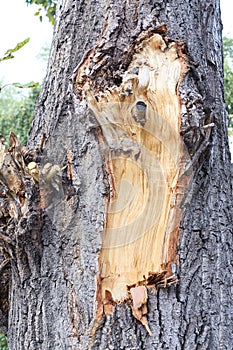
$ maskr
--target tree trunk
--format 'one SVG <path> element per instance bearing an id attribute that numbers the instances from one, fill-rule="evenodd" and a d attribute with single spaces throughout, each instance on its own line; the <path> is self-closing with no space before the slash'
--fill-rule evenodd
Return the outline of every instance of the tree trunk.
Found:
<path id="1" fill-rule="evenodd" d="M 37 349 L 170 349 L 232 349 L 233 339 L 232 300 L 232 202 L 230 178 L 230 157 L 227 139 L 227 118 L 224 105 L 221 30 L 219 0 L 167 1 L 140 0 L 90 1 L 67 0 L 58 2 L 54 36 L 47 74 L 37 106 L 26 150 L 19 144 L 17 138 L 11 134 L 9 151 L 1 146 L 1 231 L 0 238 L 3 261 L 0 268 L 1 288 L 1 325 L 6 327 L 6 319 L 8 315 L 8 341 L 10 350 Z"/>

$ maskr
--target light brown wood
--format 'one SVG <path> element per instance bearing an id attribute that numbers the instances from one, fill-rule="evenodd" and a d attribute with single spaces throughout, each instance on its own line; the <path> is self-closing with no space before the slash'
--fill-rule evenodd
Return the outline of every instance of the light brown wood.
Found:
<path id="1" fill-rule="evenodd" d="M 177 44 L 173 42 L 167 44 L 161 35 L 155 34 L 143 40 L 135 47 L 135 53 L 119 87 L 115 86 L 103 92 L 96 93 L 92 87 L 92 81 L 86 78 L 90 59 L 86 59 L 77 74 L 77 81 L 83 85 L 83 92 L 90 108 L 98 120 L 102 130 L 104 140 L 103 151 L 106 157 L 106 164 L 111 186 L 111 194 L 106 210 L 106 226 L 102 239 L 102 250 L 100 256 L 100 264 L 102 284 L 102 298 L 106 296 L 106 291 L 110 292 L 114 301 L 121 301 L 129 297 L 127 286 L 136 284 L 146 279 L 150 272 L 160 273 L 167 269 L 167 277 L 171 276 L 171 263 L 177 263 L 176 252 L 176 247 L 180 214 L 179 204 L 183 194 L 182 186 L 177 192 L 177 186 L 183 167 L 184 148 L 180 133 L 180 99 L 177 92 L 177 87 L 183 75 L 184 69 L 184 64 L 178 53 Z M 172 232 L 172 247 L 169 247 Z M 96 59 L 92 50 L 92 61 Z"/>

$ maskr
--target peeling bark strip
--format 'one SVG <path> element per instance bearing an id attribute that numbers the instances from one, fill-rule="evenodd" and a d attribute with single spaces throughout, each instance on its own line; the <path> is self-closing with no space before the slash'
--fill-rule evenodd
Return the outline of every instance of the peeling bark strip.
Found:
<path id="1" fill-rule="evenodd" d="M 0 310 L 7 320 L 10 301 L 8 288 L 11 284 L 12 270 L 17 274 L 17 278 L 22 284 L 31 274 L 31 262 L 35 259 L 39 260 L 41 255 L 41 212 L 39 208 L 39 193 L 38 188 L 30 175 L 25 158 L 30 158 L 30 154 L 20 143 L 15 134 L 11 133 L 9 137 L 9 149 L 4 144 L 4 138 L 0 143 L 0 231 L 0 294 Z M 30 244 L 28 238 L 30 234 Z"/>
<path id="2" fill-rule="evenodd" d="M 9 284 L 13 273 L 16 277 L 18 282 L 24 284 L 29 277 L 39 273 L 33 266 L 34 260 L 40 264 L 43 250 L 41 234 L 43 210 L 48 204 L 53 191 L 60 192 L 59 186 L 61 181 L 58 176 L 67 166 L 61 168 L 56 164 L 47 163 L 43 166 L 39 164 L 41 149 L 30 151 L 21 145 L 17 137 L 14 133 L 10 133 L 9 140 L 9 149 L 4 144 L 4 138 L 0 143 L 0 238 L 0 310 L 6 318 L 8 317 L 9 303 Z"/>
<path id="3" fill-rule="evenodd" d="M 162 282 L 166 286 L 166 279 L 172 284 L 176 279 L 173 268 L 178 262 L 176 251 L 179 234 L 179 226 L 181 214 L 180 205 L 184 191 L 184 178 L 182 178 L 184 163 L 187 157 L 180 133 L 180 107 L 181 103 L 177 89 L 186 70 L 184 60 L 179 56 L 180 48 L 176 42 L 169 42 L 161 34 L 146 32 L 135 42 L 134 51 L 127 69 L 120 78 L 121 83 L 106 89 L 96 81 L 96 76 L 104 78 L 107 60 L 103 59 L 102 44 L 88 53 L 77 70 L 74 82 L 75 90 L 79 97 L 87 100 L 88 106 L 98 121 L 104 137 L 103 152 L 105 156 L 111 191 L 106 211 L 106 227 L 103 233 L 100 260 L 102 298 L 105 302 L 105 312 L 110 309 L 105 301 L 109 298 L 110 304 L 128 299 L 130 291 L 133 301 L 132 309 L 135 316 L 148 328 L 144 313 L 135 306 L 135 294 L 138 289 L 143 290 L 143 286 L 131 288 L 128 293 L 128 286 L 138 283 L 148 285 L 149 275 L 159 276 L 153 286 Z M 143 297 L 143 306 L 148 298 Z M 186 188 L 188 182 L 185 176 Z"/>

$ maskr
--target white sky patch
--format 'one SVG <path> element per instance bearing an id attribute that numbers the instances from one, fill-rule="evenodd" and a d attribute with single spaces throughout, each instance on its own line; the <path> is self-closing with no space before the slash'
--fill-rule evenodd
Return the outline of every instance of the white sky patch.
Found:
<path id="1" fill-rule="evenodd" d="M 26 4 L 25 0 L 10 0 L 1 2 L 0 21 L 0 31 L 1 35 L 0 44 L 0 57 L 2 57 L 6 50 L 14 48 L 18 42 L 30 37 L 30 42 L 14 54 L 14 58 L 7 61 L 0 62 L 0 81 L 4 80 L 4 83 L 10 83 L 15 82 L 26 83 L 30 81 L 42 81 L 45 75 L 46 65 L 37 57 L 42 47 L 50 47 L 53 27 L 48 21 L 46 17 L 43 17 L 43 22 L 41 23 L 38 18 L 33 15 L 37 11 L 38 6 Z"/>
<path id="2" fill-rule="evenodd" d="M 228 37 L 233 38 L 233 23 L 232 19 L 233 7 L 233 1 L 231 0 L 220 0 L 221 8 L 221 14 L 223 26 L 223 35 Z"/>

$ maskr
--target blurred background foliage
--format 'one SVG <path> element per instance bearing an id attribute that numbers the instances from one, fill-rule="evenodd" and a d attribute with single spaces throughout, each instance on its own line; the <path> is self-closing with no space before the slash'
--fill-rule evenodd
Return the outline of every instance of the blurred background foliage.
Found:
<path id="1" fill-rule="evenodd" d="M 7 341 L 6 338 L 3 333 L 0 333 L 0 350 L 6 350 L 8 349 L 7 345 Z"/>
<path id="2" fill-rule="evenodd" d="M 43 10 L 44 10 L 46 15 L 51 23 L 54 24 L 56 8 L 56 2 L 58 1 L 50 0 L 45 1 L 43 0 L 26 0 L 26 3 L 29 4 L 34 4 L 38 5 L 38 9 L 35 14 L 35 16 L 38 16 L 41 22 L 43 19 Z"/>
<path id="3" fill-rule="evenodd" d="M 33 87 L 26 96 L 14 86 L 8 86 L 1 90 L 0 97 L 0 132 L 7 140 L 11 130 L 19 137 L 22 144 L 26 143 L 32 119 L 34 109 L 37 98 L 39 94 L 40 88 L 39 86 Z"/>
<path id="4" fill-rule="evenodd" d="M 223 46 L 224 66 L 224 83 L 225 97 L 226 107 L 229 114 L 229 127 L 232 128 L 233 126 L 233 39 L 225 37 L 223 37 Z"/>
<path id="5" fill-rule="evenodd" d="M 11 130 L 21 139 L 22 144 L 26 143 L 34 109 L 37 98 L 40 90 L 39 83 L 35 82 L 31 82 L 24 84 L 16 82 L 4 84 L 3 81 L 0 85 L 0 134 L 4 137 L 8 139 Z M 28 38 L 16 44 L 16 46 L 12 49 L 8 49 L 0 59 L 0 63 L 6 60 L 13 59 L 16 52 L 20 50 L 29 42 L 30 38 Z M 20 90 L 31 89 L 27 95 Z M 41 59 L 44 60 L 44 50 Z"/>

